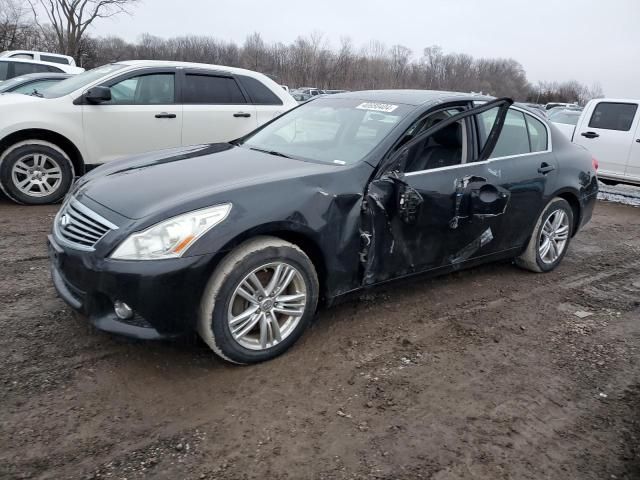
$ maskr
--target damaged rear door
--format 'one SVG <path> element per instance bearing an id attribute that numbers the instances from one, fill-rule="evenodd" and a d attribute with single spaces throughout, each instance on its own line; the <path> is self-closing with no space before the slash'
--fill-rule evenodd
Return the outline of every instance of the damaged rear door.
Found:
<path id="1" fill-rule="evenodd" d="M 364 204 L 361 235 L 363 244 L 362 259 L 364 284 L 369 285 L 390 279 L 437 268 L 460 265 L 467 260 L 494 253 L 495 237 L 501 235 L 499 219 L 507 209 L 511 192 L 491 180 L 487 170 L 489 157 L 500 135 L 507 111 L 513 102 L 509 99 L 500 99 L 459 113 L 444 106 L 438 112 L 449 112 L 449 117 L 430 125 L 383 161 L 375 178 L 368 187 Z M 497 113 L 482 148 L 477 141 L 474 125 L 474 115 L 496 109 Z"/>

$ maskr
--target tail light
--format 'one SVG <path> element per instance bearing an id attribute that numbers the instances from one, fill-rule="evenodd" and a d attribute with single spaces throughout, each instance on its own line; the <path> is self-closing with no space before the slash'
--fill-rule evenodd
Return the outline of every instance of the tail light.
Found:
<path id="1" fill-rule="evenodd" d="M 597 173 L 599 166 L 598 160 L 594 157 L 592 157 L 592 166 Z"/>

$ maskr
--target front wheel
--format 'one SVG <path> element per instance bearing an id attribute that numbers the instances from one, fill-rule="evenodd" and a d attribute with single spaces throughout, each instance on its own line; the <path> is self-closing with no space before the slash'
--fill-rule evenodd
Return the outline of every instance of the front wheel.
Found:
<path id="1" fill-rule="evenodd" d="M 318 299 L 318 280 L 314 265 L 303 251 L 293 244 L 274 237 L 258 237 L 242 244 L 225 257 L 210 279 L 202 297 L 198 330 L 204 341 L 221 357 L 231 362 L 244 364 L 260 362 L 274 358 L 288 349 L 302 334 L 314 315 Z"/>
<path id="2" fill-rule="evenodd" d="M 566 254 L 573 231 L 574 220 L 572 208 L 566 200 L 556 197 L 548 204 L 539 217 L 528 245 L 524 253 L 516 259 L 516 265 L 534 272 L 549 272 L 558 266 Z"/>
<path id="3" fill-rule="evenodd" d="M 15 202 L 29 205 L 46 204 L 58 202 L 63 198 L 73 183 L 73 170 L 69 158 L 59 149 L 54 145 L 38 141 L 27 141 L 11 148 L 8 152 L 4 154 L 0 163 L 0 185 L 7 196 Z"/>

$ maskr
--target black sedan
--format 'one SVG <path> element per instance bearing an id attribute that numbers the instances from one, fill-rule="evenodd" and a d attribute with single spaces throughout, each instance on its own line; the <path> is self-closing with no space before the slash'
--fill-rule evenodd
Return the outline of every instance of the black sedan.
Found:
<path id="1" fill-rule="evenodd" d="M 102 166 L 79 180 L 56 217 L 49 244 L 53 281 L 60 296 L 102 330 L 142 338 L 168 338 L 196 330 L 215 353 L 238 364 L 268 360 L 288 349 L 304 332 L 320 302 L 326 305 L 360 289 L 418 274 L 441 274 L 491 261 L 513 258 L 518 265 L 534 272 L 550 272 L 563 260 L 572 237 L 590 220 L 597 195 L 596 161 L 586 150 L 572 144 L 544 119 L 508 100 L 430 91 L 378 91 L 335 94 L 301 105 L 235 142 L 190 147 L 152 153 Z"/>
<path id="2" fill-rule="evenodd" d="M 50 86 L 71 76 L 70 74 L 58 73 L 32 73 L 13 78 L 0 83 L 0 93 L 7 93 L 38 94 Z"/>

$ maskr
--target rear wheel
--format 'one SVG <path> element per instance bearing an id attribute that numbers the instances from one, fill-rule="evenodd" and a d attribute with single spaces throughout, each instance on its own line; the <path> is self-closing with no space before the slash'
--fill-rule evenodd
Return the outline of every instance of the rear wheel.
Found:
<path id="1" fill-rule="evenodd" d="M 539 217 L 528 245 L 524 253 L 516 259 L 516 264 L 521 267 L 538 273 L 552 271 L 560 264 L 567 251 L 573 231 L 573 210 L 566 200 L 556 197 L 548 204 Z"/>
<path id="2" fill-rule="evenodd" d="M 3 155 L 0 161 L 0 185 L 5 194 L 15 202 L 31 205 L 55 203 L 61 200 L 70 188 L 73 181 L 73 170 L 69 159 L 64 152 L 53 144 L 37 141 L 27 141 L 11 148 Z"/>
<path id="3" fill-rule="evenodd" d="M 304 252 L 291 243 L 272 237 L 259 237 L 241 244 L 224 259 L 211 277 L 202 297 L 198 330 L 204 341 L 220 356 L 235 363 L 255 363 L 271 359 L 287 350 L 302 334 L 312 319 L 318 300 L 318 281 L 314 266 Z"/>

